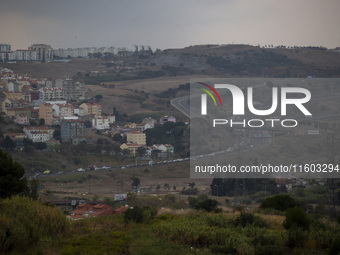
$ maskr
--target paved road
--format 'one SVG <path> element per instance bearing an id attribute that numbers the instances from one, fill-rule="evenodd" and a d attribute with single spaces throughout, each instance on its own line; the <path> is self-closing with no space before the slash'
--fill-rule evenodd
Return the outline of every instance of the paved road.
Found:
<path id="1" fill-rule="evenodd" d="M 190 118 L 190 114 L 191 115 L 189 102 L 190 96 L 185 96 L 183 97 L 177 98 L 172 100 L 171 103 L 172 105 L 184 114 Z"/>

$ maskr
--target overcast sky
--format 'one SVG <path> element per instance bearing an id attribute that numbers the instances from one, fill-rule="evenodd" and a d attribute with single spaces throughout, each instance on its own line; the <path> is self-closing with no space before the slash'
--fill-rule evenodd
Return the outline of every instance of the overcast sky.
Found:
<path id="1" fill-rule="evenodd" d="M 196 0 L 95 0 L 0 0 L 0 43 L 8 43 L 12 45 L 12 49 L 25 49 L 33 43 L 44 43 L 49 44 L 54 48 L 70 48 L 96 46 L 119 46 L 148 45 L 155 49 L 180 48 L 192 45 L 203 44 L 221 44 L 236 43 L 256 45 L 263 45 L 268 44 L 294 46 L 324 46 L 331 49 L 340 45 L 340 0 L 334 0 Z"/>

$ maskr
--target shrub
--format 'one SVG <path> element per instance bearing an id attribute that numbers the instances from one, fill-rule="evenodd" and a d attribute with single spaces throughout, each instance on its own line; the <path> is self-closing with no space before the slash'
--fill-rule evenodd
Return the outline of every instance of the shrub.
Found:
<path id="1" fill-rule="evenodd" d="M 286 218 L 283 224 L 283 225 L 287 230 L 292 229 L 300 228 L 304 230 L 308 230 L 310 225 L 310 219 L 309 219 L 307 214 L 299 207 L 293 207 L 295 208 L 288 209 L 285 214 Z"/>
<path id="2" fill-rule="evenodd" d="M 105 230 L 98 232 L 89 234 L 72 240 L 65 244 L 63 248 L 59 254 L 65 255 L 80 254 L 88 255 L 112 254 L 129 254 L 129 250 L 128 239 L 125 233 L 120 231 L 112 230 Z"/>
<path id="3" fill-rule="evenodd" d="M 199 202 L 195 205 L 195 209 L 198 210 L 204 210 L 208 212 L 219 212 L 219 210 L 217 206 L 218 204 L 217 200 L 210 199 L 206 199 L 206 200 Z"/>
<path id="4" fill-rule="evenodd" d="M 56 237 L 57 235 L 65 232 L 68 226 L 68 222 L 65 215 L 63 215 L 61 211 L 54 207 L 46 206 L 39 202 L 27 197 L 11 197 L 0 202 L 0 236 L 1 252 L 9 251 L 14 247 L 19 250 L 24 250 L 30 246 L 34 245 L 39 240 L 42 238 L 49 238 Z"/>
<path id="5" fill-rule="evenodd" d="M 269 208 L 282 211 L 286 211 L 287 209 L 292 208 L 296 206 L 298 206 L 298 204 L 293 198 L 288 195 L 283 194 L 279 194 L 265 199 L 260 206 L 260 208 L 265 209 Z"/>
<path id="6" fill-rule="evenodd" d="M 195 207 L 198 203 L 203 201 L 209 198 L 207 195 L 203 194 L 202 194 L 197 197 L 197 198 L 189 196 L 188 199 L 189 204 L 191 208 L 195 208 Z"/>
<path id="7" fill-rule="evenodd" d="M 262 218 L 251 213 L 242 212 L 235 220 L 234 223 L 235 226 L 241 227 L 245 227 L 249 225 L 251 225 L 255 227 L 266 227 L 267 225 L 265 221 Z"/>
<path id="8" fill-rule="evenodd" d="M 291 248 L 295 248 L 300 247 L 300 248 L 304 247 L 306 240 L 307 242 L 308 237 L 307 233 L 300 228 L 292 228 L 288 230 L 287 246 Z"/>
<path id="9" fill-rule="evenodd" d="M 142 207 L 136 206 L 133 208 L 129 208 L 124 214 L 124 219 L 125 223 L 128 223 L 132 221 L 132 222 L 139 223 L 146 221 L 152 220 L 157 215 L 157 211 L 155 208 L 151 207 Z"/>
<path id="10" fill-rule="evenodd" d="M 181 194 L 186 195 L 196 195 L 198 192 L 197 188 L 189 188 L 184 190 L 183 191 L 182 189 Z"/>
<path id="11" fill-rule="evenodd" d="M 125 211 L 124 216 L 124 221 L 127 223 L 132 221 L 138 223 L 144 222 L 143 221 L 143 208 L 141 207 L 136 206 L 134 207 L 129 209 Z"/>
<path id="12" fill-rule="evenodd" d="M 328 254 L 331 255 L 338 255 L 340 252 L 340 238 L 337 238 L 333 240 L 331 246 L 329 247 Z"/>

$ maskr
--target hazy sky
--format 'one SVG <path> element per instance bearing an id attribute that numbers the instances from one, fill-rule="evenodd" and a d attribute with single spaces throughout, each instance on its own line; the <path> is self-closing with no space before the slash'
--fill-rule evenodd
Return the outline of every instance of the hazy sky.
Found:
<path id="1" fill-rule="evenodd" d="M 271 44 L 275 45 L 324 46 L 330 48 L 340 46 L 340 0 L 197 0 L 71 0 L 0 0 L 0 43 L 8 43 L 12 45 L 12 49 L 25 49 L 33 43 L 44 43 L 49 44 L 54 48 L 69 48 L 95 46 L 118 46 L 149 45 L 154 49 L 179 48 L 199 44 L 220 44 L 237 43 L 257 45 Z"/>

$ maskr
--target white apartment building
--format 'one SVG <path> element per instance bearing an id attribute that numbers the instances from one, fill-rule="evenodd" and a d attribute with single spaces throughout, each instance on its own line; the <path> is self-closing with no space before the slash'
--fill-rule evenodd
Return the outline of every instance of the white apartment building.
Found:
<path id="1" fill-rule="evenodd" d="M 39 94 L 39 98 L 46 101 L 49 100 L 58 100 L 63 99 L 65 98 L 63 89 L 61 88 L 42 88 L 38 90 Z"/>
<path id="2" fill-rule="evenodd" d="M 45 127 L 25 127 L 23 130 L 23 132 L 28 136 L 26 137 L 34 142 L 44 142 L 52 139 L 53 137 L 53 133 L 55 130 L 56 129 Z"/>
<path id="3" fill-rule="evenodd" d="M 37 56 L 37 52 L 33 50 L 17 50 L 8 53 L 8 60 L 11 61 L 18 61 L 29 62 L 36 61 L 38 60 Z"/>
<path id="4" fill-rule="evenodd" d="M 11 51 L 11 45 L 7 44 L 0 44 L 0 51 L 4 51 L 7 52 Z"/>
<path id="5" fill-rule="evenodd" d="M 110 124 L 112 124 L 115 120 L 115 116 L 95 116 L 92 120 L 92 125 L 95 129 L 99 130 L 103 130 L 108 129 L 110 128 Z"/>

